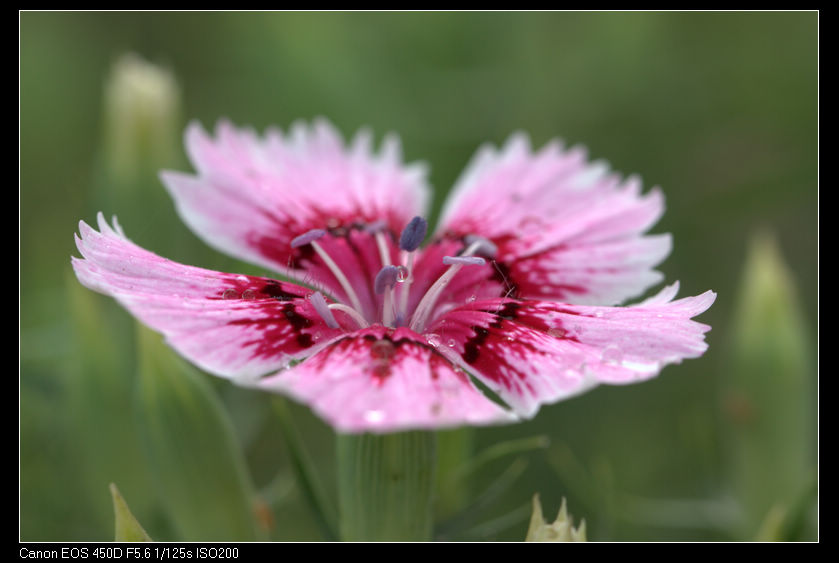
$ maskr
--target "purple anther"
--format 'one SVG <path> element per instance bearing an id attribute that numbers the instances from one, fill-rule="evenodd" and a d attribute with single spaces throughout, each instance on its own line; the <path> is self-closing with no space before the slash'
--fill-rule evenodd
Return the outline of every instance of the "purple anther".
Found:
<path id="1" fill-rule="evenodd" d="M 473 256 L 444 256 L 442 260 L 444 265 L 481 265 L 485 264 L 485 259 L 481 257 Z"/>
<path id="2" fill-rule="evenodd" d="M 392 288 L 396 285 L 398 278 L 398 267 L 391 265 L 383 267 L 376 276 L 374 283 L 374 290 L 376 294 L 383 294 L 387 288 Z"/>
<path id="3" fill-rule="evenodd" d="M 479 245 L 475 251 L 477 253 L 490 258 L 494 258 L 497 254 L 497 246 L 490 240 L 484 237 L 476 235 L 466 235 L 463 240 L 467 246 L 471 246 L 476 243 Z"/>
<path id="4" fill-rule="evenodd" d="M 315 310 L 329 327 L 335 329 L 340 328 L 332 312 L 329 308 L 325 298 L 320 292 L 315 292 L 309 296 L 309 302 L 311 303 Z"/>
<path id="5" fill-rule="evenodd" d="M 297 248 L 308 244 L 320 238 L 326 234 L 326 231 L 322 229 L 313 229 L 309 231 L 292 239 L 291 244 L 291 248 Z"/>
<path id="6" fill-rule="evenodd" d="M 412 252 L 418 248 L 424 239 L 427 231 L 428 224 L 426 220 L 416 215 L 408 224 L 402 232 L 399 244 L 400 249 L 405 251 Z"/>

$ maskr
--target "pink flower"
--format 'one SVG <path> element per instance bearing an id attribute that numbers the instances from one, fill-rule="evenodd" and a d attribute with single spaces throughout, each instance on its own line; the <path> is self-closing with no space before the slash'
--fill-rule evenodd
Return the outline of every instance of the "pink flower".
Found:
<path id="1" fill-rule="evenodd" d="M 663 366 L 702 355 L 709 327 L 690 320 L 713 304 L 714 292 L 674 301 L 677 283 L 635 306 L 613 306 L 639 295 L 662 278 L 653 268 L 671 251 L 670 235 L 643 235 L 663 212 L 663 199 L 657 188 L 642 196 L 638 178 L 620 179 L 601 164 L 588 162 L 582 148 L 564 149 L 555 142 L 534 153 L 524 135 L 515 135 L 499 150 L 482 147 L 456 184 L 429 243 L 422 249 L 429 192 L 423 167 L 402 165 L 398 140 L 389 136 L 377 153 L 371 147 L 371 136 L 363 130 L 348 146 L 327 122 L 294 125 L 287 135 L 271 129 L 263 137 L 221 122 L 213 139 L 195 124 L 186 132 L 186 145 L 198 175 L 164 171 L 162 176 L 184 221 L 209 244 L 226 253 L 282 273 L 300 284 L 258 277 L 215 272 L 168 261 L 129 242 L 115 220 L 110 227 L 99 214 L 97 231 L 81 221 L 77 244 L 83 258 L 71 260 L 79 280 L 86 286 L 115 298 L 141 321 L 164 334 L 173 348 L 205 371 L 256 387 L 286 394 L 308 405 L 341 432 L 389 431 L 511 421 L 532 417 L 542 404 L 556 402 L 602 383 L 623 384 L 652 378 Z M 470 379 L 470 374 L 494 392 L 506 406 L 489 399 Z"/>

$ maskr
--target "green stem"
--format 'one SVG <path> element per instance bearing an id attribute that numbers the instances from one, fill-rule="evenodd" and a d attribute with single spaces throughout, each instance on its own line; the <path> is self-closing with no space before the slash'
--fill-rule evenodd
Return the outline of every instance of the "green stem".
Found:
<path id="1" fill-rule="evenodd" d="M 432 499 L 436 461 L 436 435 L 431 432 L 408 432 L 391 434 L 338 435 L 337 450 L 341 538 L 346 541 L 430 541 L 432 533 Z"/>

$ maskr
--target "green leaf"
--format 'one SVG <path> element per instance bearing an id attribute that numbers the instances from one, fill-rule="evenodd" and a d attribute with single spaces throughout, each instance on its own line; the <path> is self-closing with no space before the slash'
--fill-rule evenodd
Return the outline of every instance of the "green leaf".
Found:
<path id="1" fill-rule="evenodd" d="M 815 378 L 811 346 L 791 273 L 785 264 L 773 239 L 765 234 L 754 238 L 750 246 L 741 284 L 733 326 L 731 369 L 725 380 L 723 402 L 728 419 L 725 433 L 728 441 L 729 465 L 734 494 L 743 509 L 745 521 L 744 537 L 751 538 L 769 513 L 780 514 L 796 499 L 811 480 L 814 472 L 814 384 Z"/>
<path id="2" fill-rule="evenodd" d="M 113 503 L 115 527 L 114 541 L 119 542 L 149 542 L 153 541 L 139 523 L 131 512 L 127 504 L 118 489 L 116 485 L 112 483 L 110 487 Z"/>
<path id="3" fill-rule="evenodd" d="M 222 405 L 205 378 L 186 365 L 156 334 L 143 327 L 139 327 L 140 380 L 139 399 L 140 427 L 161 501 L 181 539 L 187 541 L 249 541 L 257 539 L 253 490 L 241 450 Z"/>
<path id="4" fill-rule="evenodd" d="M 149 514 L 152 506 L 150 495 L 140 494 L 151 487 L 141 450 L 137 446 L 136 420 L 131 416 L 135 386 L 132 333 L 134 324 L 109 301 L 81 285 L 69 271 L 66 283 L 66 297 L 70 311 L 72 351 L 67 389 L 67 405 L 70 416 L 75 458 L 80 465 L 82 478 L 75 493 L 91 513 L 85 516 L 105 530 L 113 518 L 111 503 L 100 493 L 113 481 L 117 481 L 128 495 L 135 499 L 133 508 L 141 518 Z"/>
<path id="5" fill-rule="evenodd" d="M 280 422 L 280 427 L 287 446 L 296 482 L 302 494 L 312 511 L 318 526 L 325 539 L 329 541 L 334 541 L 338 538 L 335 529 L 335 519 L 334 510 L 318 478 L 316 469 L 295 427 L 285 399 L 280 397 L 273 399 L 272 404 Z"/>

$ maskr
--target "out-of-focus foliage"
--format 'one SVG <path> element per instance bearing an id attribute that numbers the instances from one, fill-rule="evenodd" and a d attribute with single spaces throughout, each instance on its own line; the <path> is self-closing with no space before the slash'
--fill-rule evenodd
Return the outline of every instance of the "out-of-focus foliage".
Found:
<path id="1" fill-rule="evenodd" d="M 731 376 L 723 386 L 723 406 L 727 414 L 728 467 L 731 472 L 729 485 L 743 512 L 745 533 L 755 533 L 763 522 L 763 539 L 785 539 L 777 525 L 772 524 L 779 516 L 794 511 L 798 498 L 807 497 L 815 479 L 815 443 L 814 439 L 812 361 L 809 353 L 807 329 L 799 306 L 792 274 L 785 266 L 774 241 L 764 234 L 751 241 L 734 318 L 734 334 L 731 344 Z M 779 530 L 769 534 L 770 528 Z"/>
<path id="2" fill-rule="evenodd" d="M 815 488 L 812 472 L 738 460 L 724 444 L 745 440 L 741 456 L 776 446 L 778 459 L 797 460 L 815 444 L 817 279 L 818 13 L 185 13 L 25 12 L 20 15 L 20 531 L 24 540 L 108 540 L 114 536 L 108 482 L 118 483 L 138 520 L 155 540 L 187 539 L 185 529 L 158 495 L 162 477 L 140 445 L 143 419 L 136 410 L 139 366 L 133 321 L 115 304 L 78 286 L 69 266 L 77 220 L 115 214 L 131 239 L 167 258 L 218 270 L 267 274 L 211 250 L 185 228 L 157 177 L 159 168 L 188 169 L 177 133 L 193 118 L 210 127 L 221 117 L 259 129 L 324 115 L 348 136 L 365 124 L 380 136 L 391 130 L 401 135 L 407 160 L 427 160 L 436 192 L 435 211 L 473 152 L 484 142 L 500 143 L 514 130 L 528 131 L 537 147 L 555 136 L 587 145 L 593 158 L 607 158 L 618 171 L 641 174 L 647 187 L 660 184 L 667 198 L 667 212 L 653 231 L 674 233 L 674 254 L 659 268 L 689 296 L 713 288 L 719 299 L 699 320 L 713 326 L 704 358 L 667 368 L 658 379 L 641 385 L 602 388 L 543 410 L 534 420 L 514 426 L 476 429 L 442 439 L 438 490 L 458 491 L 438 501 L 438 538 L 521 540 L 526 532 L 532 494 L 540 490 L 545 506 L 559 506 L 563 496 L 586 523 L 588 540 L 697 540 L 754 539 L 757 528 L 798 530 L 781 538 L 812 539 L 817 536 L 810 516 Z M 774 402 L 772 425 L 802 428 L 803 440 L 755 441 L 718 406 L 719 398 L 748 377 L 735 351 L 743 333 L 734 322 L 749 300 L 739 289 L 748 237 L 761 227 L 774 232 L 800 300 L 794 322 L 783 323 L 769 376 L 752 382 Z M 269 397 L 199 374 L 208 401 L 220 402 L 227 427 L 258 493 L 248 514 L 268 539 L 321 540 L 322 528 L 301 489 Z M 155 90 L 173 105 L 162 126 L 154 128 L 155 113 L 116 114 L 139 121 L 161 136 L 155 151 L 134 136 L 121 140 L 110 127 L 117 121 L 107 93 L 127 52 L 157 65 L 173 86 Z M 336 500 L 334 434 L 306 409 L 292 404 L 289 409 L 326 495 Z M 548 446 L 487 459 L 472 470 L 467 460 L 503 442 L 522 444 L 535 437 L 548 436 Z M 745 483 L 784 482 L 783 515 L 748 491 Z"/>
<path id="3" fill-rule="evenodd" d="M 111 484 L 110 489 L 113 502 L 115 527 L 114 540 L 118 542 L 149 542 L 153 541 L 132 514 L 125 500 L 120 493 L 116 485 Z"/>
<path id="4" fill-rule="evenodd" d="M 142 327 L 139 331 L 139 376 L 138 403 L 139 433 L 148 457 L 150 473 L 153 478 L 152 494 L 157 494 L 161 505 L 180 537 L 187 541 L 252 541 L 257 539 L 256 500 L 241 451 L 224 409 L 206 379 L 176 357 L 175 352 L 163 344 L 161 336 Z"/>

